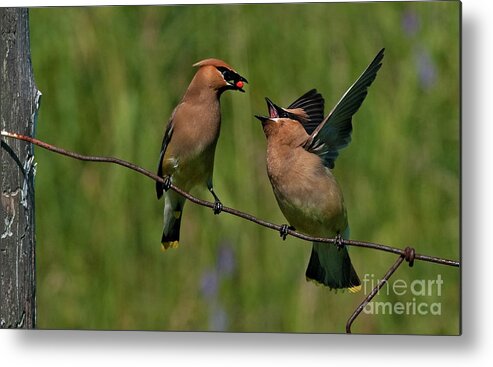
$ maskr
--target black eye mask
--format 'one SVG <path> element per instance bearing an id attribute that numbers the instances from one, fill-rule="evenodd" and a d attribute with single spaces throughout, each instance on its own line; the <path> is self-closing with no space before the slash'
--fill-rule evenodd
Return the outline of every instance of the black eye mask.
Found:
<path id="1" fill-rule="evenodd" d="M 241 92 L 245 92 L 242 88 L 244 84 L 244 82 L 247 83 L 249 82 L 244 78 L 235 72 L 225 67 L 216 67 L 219 72 L 221 72 L 222 75 L 224 79 L 229 85 L 224 88 L 228 89 L 232 89 L 237 90 Z"/>
<path id="2" fill-rule="evenodd" d="M 217 68 L 222 74 L 224 79 L 228 82 L 232 84 L 235 84 L 236 81 L 241 79 L 240 78 L 239 75 L 224 67 L 217 67 Z"/>

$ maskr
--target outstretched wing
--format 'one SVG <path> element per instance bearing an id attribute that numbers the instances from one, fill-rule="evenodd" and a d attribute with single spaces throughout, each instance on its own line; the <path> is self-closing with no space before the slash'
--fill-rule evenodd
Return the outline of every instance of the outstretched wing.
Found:
<path id="1" fill-rule="evenodd" d="M 332 169 L 340 150 L 348 145 L 351 140 L 352 124 L 352 117 L 360 107 L 366 96 L 368 88 L 375 79 L 378 71 L 381 67 L 385 49 L 382 49 L 362 74 L 356 81 L 346 92 L 329 114 L 311 134 L 305 143 L 303 147 L 308 151 L 318 155 L 323 159 L 326 166 Z"/>
<path id="2" fill-rule="evenodd" d="M 308 115 L 309 119 L 308 121 L 300 121 L 308 134 L 311 134 L 316 128 L 320 124 L 324 117 L 324 99 L 320 93 L 318 93 L 316 89 L 312 89 L 300 97 L 286 108 L 289 110 L 301 108 Z"/>

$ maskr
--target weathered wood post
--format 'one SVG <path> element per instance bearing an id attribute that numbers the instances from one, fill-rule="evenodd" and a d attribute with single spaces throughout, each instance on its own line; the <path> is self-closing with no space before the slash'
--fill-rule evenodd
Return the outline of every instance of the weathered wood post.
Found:
<path id="1" fill-rule="evenodd" d="M 33 145 L 17 140 L 2 138 L 0 153 L 1 175 L 0 249 L 0 328 L 34 328 L 36 320 L 35 275 L 34 177 L 35 173 Z M 2 130 L 33 136 L 40 95 L 34 83 L 30 53 L 29 23 L 28 8 L 0 8 L 0 122 Z"/>

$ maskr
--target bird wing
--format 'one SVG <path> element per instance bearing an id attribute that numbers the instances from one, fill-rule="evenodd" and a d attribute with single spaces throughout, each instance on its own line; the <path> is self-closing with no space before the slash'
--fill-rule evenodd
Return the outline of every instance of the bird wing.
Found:
<path id="1" fill-rule="evenodd" d="M 173 124 L 175 114 L 178 107 L 176 107 L 171 116 L 169 120 L 164 134 L 160 153 L 159 162 L 157 173 L 158 177 L 163 177 L 163 159 L 168 145 L 171 139 L 174 126 L 174 122 Z M 163 196 L 164 186 L 161 182 L 156 182 L 156 190 L 157 198 L 159 199 Z"/>
<path id="2" fill-rule="evenodd" d="M 382 49 L 357 80 L 346 92 L 329 114 L 318 126 L 311 134 L 303 146 L 308 151 L 318 155 L 323 159 L 326 166 L 332 169 L 340 150 L 348 145 L 351 140 L 352 124 L 352 117 L 360 107 L 367 94 L 367 90 L 376 77 L 376 75 L 382 64 L 381 62 L 384 56 L 384 49 Z"/>
<path id="3" fill-rule="evenodd" d="M 286 108 L 289 110 L 301 108 L 308 115 L 309 119 L 308 121 L 300 121 L 308 134 L 311 134 L 316 128 L 320 124 L 324 117 L 324 99 L 320 93 L 318 93 L 316 89 L 312 89 L 300 97 Z"/>

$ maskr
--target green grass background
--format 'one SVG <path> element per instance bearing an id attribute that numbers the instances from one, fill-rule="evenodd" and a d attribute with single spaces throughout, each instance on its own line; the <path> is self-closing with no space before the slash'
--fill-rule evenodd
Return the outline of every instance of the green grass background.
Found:
<path id="1" fill-rule="evenodd" d="M 460 171 L 459 2 L 386 3 L 382 3 L 68 8 L 39 8 L 30 10 L 32 60 L 37 84 L 43 95 L 36 137 L 83 154 L 116 156 L 152 170 L 156 168 L 162 133 L 172 110 L 179 101 L 194 73 L 192 63 L 207 57 L 223 58 L 250 81 L 244 94 L 229 92 L 222 96 L 223 126 L 216 153 L 215 188 L 224 204 L 279 224 L 285 221 L 275 201 L 265 170 L 265 137 L 253 114 L 266 114 L 265 95 L 284 106 L 311 88 L 316 88 L 325 96 L 327 113 L 382 47 L 386 48 L 384 64 L 363 105 L 355 117 L 352 144 L 341 153 L 334 171 L 345 194 L 353 239 L 379 242 L 400 247 L 413 246 L 421 253 L 455 259 L 460 257 Z M 160 253 L 163 202 L 156 200 L 153 181 L 119 166 L 80 162 L 37 148 L 36 205 L 38 328 L 177 330 L 209 330 L 286 332 L 343 332 L 346 321 L 365 294 L 334 293 L 305 281 L 304 273 L 312 245 L 292 237 L 283 242 L 275 232 L 226 214 L 214 216 L 211 210 L 188 203 L 185 208 L 179 249 Z M 404 281 L 444 279 L 440 296 L 435 287 L 427 297 L 383 292 L 375 301 L 441 303 L 441 315 L 361 315 L 354 324 L 353 333 L 387 333 L 456 334 L 460 331 L 460 270 L 417 261 L 413 269 L 403 265 L 391 279 Z M 380 278 L 395 260 L 395 256 L 367 249 L 351 248 L 351 257 L 360 277 Z M 209 192 L 199 190 L 194 194 L 210 200 Z"/>

